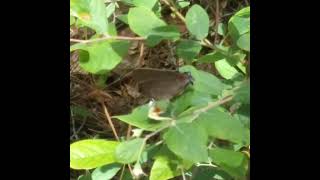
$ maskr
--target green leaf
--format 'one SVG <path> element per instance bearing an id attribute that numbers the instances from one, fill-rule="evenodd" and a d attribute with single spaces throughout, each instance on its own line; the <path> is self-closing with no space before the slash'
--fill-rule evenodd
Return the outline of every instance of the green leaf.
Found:
<path id="1" fill-rule="evenodd" d="M 245 47 L 245 50 L 249 51 L 250 48 L 248 48 L 249 43 L 248 36 L 250 39 L 250 7 L 246 7 L 238 12 L 233 16 L 230 19 L 228 23 L 228 30 L 233 41 L 239 45 L 240 44 L 239 48 L 244 47 Z M 249 34 L 243 37 L 241 37 L 245 39 L 238 40 L 242 35 L 247 34 L 245 33 L 249 33 Z M 243 42 L 244 44 L 244 45 L 242 44 Z"/>
<path id="2" fill-rule="evenodd" d="M 242 153 L 224 149 L 220 148 L 215 148 L 211 150 L 210 149 L 209 154 L 215 164 L 216 164 L 231 175 L 235 177 L 242 178 L 246 176 L 246 174 L 248 166 L 248 161 L 247 157 L 243 154 Z"/>
<path id="3" fill-rule="evenodd" d="M 124 15 L 119 15 L 117 18 L 121 21 L 126 24 L 128 24 L 128 15 L 126 14 L 122 14 Z"/>
<path id="4" fill-rule="evenodd" d="M 249 18 L 245 18 L 236 16 L 233 16 L 229 22 L 229 31 L 231 36 L 236 37 L 240 35 L 244 34 L 250 31 L 250 20 Z"/>
<path id="5" fill-rule="evenodd" d="M 81 44 L 79 43 L 74 45 L 70 47 L 72 51 L 73 50 L 80 49 L 88 52 L 79 51 L 79 63 L 82 68 L 86 71 L 95 74 L 101 74 L 106 73 L 106 72 L 111 70 L 120 63 L 122 59 L 126 54 L 128 50 L 129 46 L 129 42 L 127 41 L 115 41 L 111 42 L 107 41 L 102 41 L 104 42 L 97 42 L 89 44 Z"/>
<path id="6" fill-rule="evenodd" d="M 132 31 L 142 37 L 146 37 L 154 28 L 164 26 L 166 25 L 166 23 L 157 17 L 152 10 L 149 9 L 144 7 L 136 7 L 134 8 L 130 8 L 128 15 L 128 23 Z"/>
<path id="7" fill-rule="evenodd" d="M 248 33 L 244 33 L 246 34 L 241 35 L 237 41 L 237 46 L 242 49 L 246 51 L 250 51 L 250 32 Z"/>
<path id="8" fill-rule="evenodd" d="M 70 16 L 70 26 L 74 24 L 75 22 L 75 18 L 72 16 Z"/>
<path id="9" fill-rule="evenodd" d="M 197 171 L 194 171 L 196 172 L 192 174 L 192 180 L 233 180 L 233 178 L 227 173 L 223 170 L 215 168 L 210 167 L 200 166 L 201 167 L 197 167 Z"/>
<path id="10" fill-rule="evenodd" d="M 248 81 L 244 82 L 240 87 L 240 88 L 235 91 L 235 93 L 234 100 L 238 102 L 240 102 L 244 104 L 250 104 L 250 82 Z"/>
<path id="11" fill-rule="evenodd" d="M 174 41 L 179 39 L 180 35 L 179 29 L 176 26 L 170 25 L 166 26 L 157 27 L 151 30 L 151 31 L 147 37 L 146 42 L 148 46 L 152 47 L 156 45 L 162 41 L 162 40 L 166 40 L 165 39 Z"/>
<path id="12" fill-rule="evenodd" d="M 196 69 L 192 66 L 187 65 L 180 68 L 180 71 L 183 72 L 190 72 L 191 74 L 194 79 L 194 84 L 192 87 L 194 90 L 199 92 L 216 96 L 220 95 L 225 86 L 218 78 L 211 74 L 203 71 L 199 70 Z"/>
<path id="13" fill-rule="evenodd" d="M 172 113 L 176 116 L 178 115 L 188 108 L 192 106 L 202 105 L 206 104 L 211 101 L 212 101 L 212 99 L 210 95 L 195 91 L 187 91 L 176 99 L 171 104 L 171 109 Z"/>
<path id="14" fill-rule="evenodd" d="M 220 60 L 215 62 L 215 66 L 221 76 L 226 79 L 231 79 L 236 75 L 239 73 L 236 69 L 227 62 L 226 59 L 222 59 L 224 60 Z"/>
<path id="15" fill-rule="evenodd" d="M 144 139 L 140 138 L 137 138 L 135 139 L 123 142 L 120 143 L 117 147 L 115 153 L 116 158 L 117 162 L 119 162 L 125 164 L 131 163 L 137 161 L 138 157 L 139 157 L 140 153 L 142 153 L 145 143 L 144 144 Z"/>
<path id="16" fill-rule="evenodd" d="M 227 28 L 225 24 L 221 23 L 219 23 L 218 28 L 218 34 L 222 36 L 225 36 L 226 34 Z"/>
<path id="17" fill-rule="evenodd" d="M 132 0 L 133 5 L 137 6 L 138 7 L 144 7 L 150 9 L 152 9 L 155 5 L 158 0 Z"/>
<path id="18" fill-rule="evenodd" d="M 116 5 L 115 7 L 115 3 L 110 3 L 106 8 L 106 18 L 108 18 L 114 13 Z"/>
<path id="19" fill-rule="evenodd" d="M 116 147 L 119 143 L 114 141 L 109 141 L 96 139 L 94 140 L 84 140 L 78 141 L 70 145 L 70 167 L 74 169 L 90 169 L 98 167 L 103 165 L 108 164 L 115 162 L 114 152 Z"/>
<path id="20" fill-rule="evenodd" d="M 215 108 L 209 110 L 205 113 L 203 113 L 199 116 L 197 120 L 206 130 L 208 134 L 216 138 L 222 139 L 223 140 L 227 140 L 231 142 L 247 145 L 250 144 L 250 131 L 242 125 L 242 123 L 235 118 L 229 114 L 220 110 L 220 109 Z"/>
<path id="21" fill-rule="evenodd" d="M 167 122 L 163 121 L 159 122 L 159 121 L 149 119 L 148 117 L 149 105 L 147 104 L 145 104 L 134 109 L 133 112 L 127 115 L 114 116 L 114 118 L 118 118 L 120 120 L 129 124 L 148 131 L 154 131 L 166 125 Z"/>
<path id="22" fill-rule="evenodd" d="M 191 61 L 198 55 L 201 50 L 202 47 L 199 42 L 191 40 L 181 40 L 177 46 L 177 55 L 185 60 L 190 62 Z"/>
<path id="23" fill-rule="evenodd" d="M 120 169 L 121 169 L 122 165 L 117 163 L 115 163 L 111 164 L 105 165 L 95 169 L 92 173 L 91 178 L 92 176 L 92 180 L 108 180 L 114 177 Z"/>
<path id="24" fill-rule="evenodd" d="M 190 32 L 192 34 L 199 40 L 201 40 L 205 38 L 208 34 L 209 28 L 209 19 L 208 15 L 204 9 L 200 6 L 196 4 L 189 9 L 186 15 L 186 24 L 187 28 Z"/>
<path id="25" fill-rule="evenodd" d="M 80 175 L 78 178 L 78 180 L 92 180 L 90 172 L 88 172 L 88 173 L 84 175 Z"/>
<path id="26" fill-rule="evenodd" d="M 72 15 L 73 16 L 77 17 L 83 24 L 93 29 L 99 34 L 104 34 L 107 30 L 108 20 L 107 22 L 106 15 L 106 8 L 103 0 L 89 0 L 91 1 L 85 0 L 70 0 L 70 11 Z"/>
<path id="27" fill-rule="evenodd" d="M 248 18 L 250 17 L 250 6 L 246 7 L 237 12 L 235 15 L 236 16 Z"/>
<path id="28" fill-rule="evenodd" d="M 178 168 L 178 164 L 172 162 L 177 161 L 178 161 L 177 157 L 169 151 L 170 152 L 162 153 L 156 156 L 155 160 L 151 169 L 150 176 L 150 180 L 166 180 L 172 178 L 181 174 L 181 173 Z"/>
<path id="29" fill-rule="evenodd" d="M 165 142 L 170 150 L 183 159 L 196 163 L 197 162 L 203 162 L 208 160 L 208 154 L 206 144 L 207 146 L 207 137 L 208 139 L 205 129 L 204 129 L 196 123 L 192 122 L 193 123 L 185 123 L 177 124 L 177 125 L 170 128 L 164 135 Z"/>
<path id="30" fill-rule="evenodd" d="M 111 36 L 117 36 L 117 32 L 116 27 L 114 23 L 110 23 L 108 26 L 108 28 L 107 33 Z"/>
<path id="31" fill-rule="evenodd" d="M 190 5 L 190 2 L 186 1 L 180 1 L 180 0 L 176 2 L 177 7 L 180 9 L 182 9 Z"/>
<path id="32" fill-rule="evenodd" d="M 209 53 L 201 57 L 197 60 L 197 62 L 202 63 L 213 63 L 220 60 L 225 59 L 226 56 L 220 52 L 216 51 Z"/>

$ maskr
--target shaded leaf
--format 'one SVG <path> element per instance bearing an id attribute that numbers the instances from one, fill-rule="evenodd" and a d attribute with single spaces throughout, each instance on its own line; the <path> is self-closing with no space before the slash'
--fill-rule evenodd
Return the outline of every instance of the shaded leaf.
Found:
<path id="1" fill-rule="evenodd" d="M 202 47 L 199 42 L 191 40 L 183 40 L 179 42 L 177 46 L 177 55 L 185 60 L 190 62 L 191 61 L 198 55 Z"/>
<path id="2" fill-rule="evenodd" d="M 246 156 L 242 153 L 220 148 L 215 148 L 211 150 L 210 149 L 209 154 L 215 164 L 219 165 L 220 167 L 234 177 L 242 178 L 245 177 L 247 171 L 248 165 L 248 160 Z"/>
<path id="3" fill-rule="evenodd" d="M 162 41 L 162 40 L 166 40 L 165 39 L 174 41 L 179 39 L 180 35 L 179 29 L 175 26 L 171 25 L 167 25 L 169 26 L 165 26 L 157 27 L 151 30 L 147 37 L 146 42 L 148 46 L 152 47 L 156 45 Z"/>
<path id="4" fill-rule="evenodd" d="M 247 81 L 245 82 L 235 91 L 235 95 L 234 100 L 245 104 L 250 104 L 250 83 L 251 82 Z"/>
<path id="5" fill-rule="evenodd" d="M 191 66 L 187 65 L 189 66 L 184 66 L 180 68 L 180 71 L 183 72 L 190 72 L 191 74 L 194 79 L 194 84 L 192 87 L 194 90 L 199 92 L 216 96 L 220 95 L 225 86 L 218 78 L 211 74 L 200 70 L 195 69 L 193 66 Z"/>
<path id="6" fill-rule="evenodd" d="M 92 180 L 108 180 L 114 177 L 120 169 L 121 169 L 122 165 L 117 163 L 115 163 L 111 164 L 105 165 L 95 169 L 92 173 L 91 178 L 92 176 Z"/>
<path id="7" fill-rule="evenodd" d="M 198 118 L 197 121 L 206 129 L 208 134 L 216 138 L 224 140 L 227 140 L 231 142 L 247 145 L 250 144 L 250 131 L 242 125 L 242 123 L 232 116 L 226 112 L 224 112 L 217 108 L 216 108 L 208 110 L 206 113 L 202 113 Z"/>
<path id="8" fill-rule="evenodd" d="M 109 3 L 107 7 L 106 8 L 106 18 L 108 18 L 114 13 L 116 5 L 115 7 L 115 3 Z"/>
<path id="9" fill-rule="evenodd" d="M 242 49 L 248 51 L 250 51 L 250 33 L 246 33 L 242 35 L 241 35 L 237 41 L 237 46 Z"/>

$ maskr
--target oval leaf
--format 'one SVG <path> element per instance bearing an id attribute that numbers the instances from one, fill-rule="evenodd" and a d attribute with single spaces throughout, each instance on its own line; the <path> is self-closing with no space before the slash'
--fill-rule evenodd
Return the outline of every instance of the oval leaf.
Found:
<path id="1" fill-rule="evenodd" d="M 231 79 L 239 73 L 236 69 L 227 62 L 226 59 L 222 59 L 224 60 L 220 60 L 215 62 L 215 66 L 221 76 L 226 79 Z"/>
<path id="2" fill-rule="evenodd" d="M 123 163 L 126 164 L 131 163 L 137 161 L 139 155 L 142 155 L 139 153 L 142 153 L 144 146 L 144 139 L 140 138 L 137 138 L 135 139 L 123 142 L 120 143 L 117 147 L 115 151 L 115 154 L 117 162 Z"/>
<path id="3" fill-rule="evenodd" d="M 216 108 L 208 110 L 206 113 L 202 113 L 198 118 L 197 121 L 206 129 L 208 134 L 216 138 L 218 138 L 224 140 L 228 140 L 228 141 L 241 144 L 246 145 L 250 144 L 250 133 L 249 129 L 245 128 L 239 120 L 238 122 L 237 118 L 236 118 L 221 110 Z"/>
<path id="4" fill-rule="evenodd" d="M 86 71 L 95 74 L 104 73 L 111 70 L 117 65 L 121 62 L 123 56 L 125 56 L 129 47 L 129 42 L 127 41 L 115 41 L 113 42 L 106 41 L 102 42 L 98 42 L 89 44 L 76 44 L 71 47 L 71 50 L 75 50 L 80 49 L 86 51 L 87 51 L 87 56 L 85 52 L 80 52 L 79 65 Z"/>
<path id="5" fill-rule="evenodd" d="M 163 26 L 152 29 L 147 38 L 146 42 L 148 46 L 152 47 L 158 44 L 159 43 L 163 40 L 168 39 L 166 40 L 171 40 L 175 41 L 175 40 L 179 39 L 180 35 L 179 29 L 176 26 L 170 25 L 166 26 Z"/>
<path id="6" fill-rule="evenodd" d="M 152 9 L 155 5 L 158 0 L 132 0 L 132 4 L 138 7 L 146 7 L 144 8 Z"/>
<path id="7" fill-rule="evenodd" d="M 244 33 L 246 34 L 241 35 L 237 41 L 237 46 L 242 49 L 246 51 L 250 51 L 250 32 L 248 33 Z"/>
<path id="8" fill-rule="evenodd" d="M 154 12 L 147 8 L 143 7 L 136 7 L 134 8 L 130 8 L 128 15 L 128 23 L 132 31 L 140 36 L 145 37 L 151 32 L 153 28 L 164 26 L 166 25 L 166 23 L 157 17 L 154 13 Z"/>
<path id="9" fill-rule="evenodd" d="M 162 122 L 158 121 L 152 120 L 148 118 L 149 106 L 148 104 L 145 104 L 134 109 L 131 113 L 127 115 L 113 116 L 114 118 L 118 118 L 118 119 L 131 125 L 135 126 L 144 130 L 153 131 L 154 131 L 164 126 L 168 122 L 160 121 Z"/>
<path id="10" fill-rule="evenodd" d="M 107 28 L 108 22 L 106 16 L 107 15 L 106 11 L 106 7 L 103 0 L 89 0 L 91 1 L 85 0 L 70 0 L 70 8 L 71 14 L 79 19 L 83 25 L 85 25 L 95 30 L 97 33 L 102 34 L 106 32 L 107 32 Z"/>
<path id="11" fill-rule="evenodd" d="M 229 150 L 220 148 L 215 148 L 211 150 L 210 150 L 209 154 L 215 164 L 219 165 L 222 169 L 229 173 L 231 176 L 241 178 L 245 177 L 248 167 L 248 161 L 247 157 L 243 154 L 242 153 Z"/>
<path id="12" fill-rule="evenodd" d="M 82 140 L 74 143 L 70 145 L 70 167 L 74 169 L 90 169 L 98 167 L 107 164 L 115 162 L 115 157 L 114 155 L 116 146 L 120 143 L 114 141 L 110 141 L 95 139 L 93 140 Z"/>
<path id="13" fill-rule="evenodd" d="M 225 86 L 218 78 L 211 74 L 200 70 L 195 69 L 193 66 L 191 66 L 187 65 L 189 66 L 184 66 L 180 68 L 180 71 L 185 72 L 190 72 L 192 76 L 194 79 L 194 83 L 192 87 L 194 90 L 205 94 L 208 94 L 216 96 L 220 95 Z"/>
<path id="14" fill-rule="evenodd" d="M 177 165 L 172 164 L 171 161 L 171 160 L 173 160 L 168 157 L 163 155 L 156 157 L 150 173 L 150 180 L 166 180 L 174 177 L 180 175 L 179 171 L 177 171 Z"/>
<path id="15" fill-rule="evenodd" d="M 120 169 L 121 169 L 122 165 L 117 163 L 115 163 L 111 164 L 105 165 L 95 169 L 92 173 L 91 178 L 92 176 L 92 180 L 108 180 L 114 177 Z"/>
<path id="16" fill-rule="evenodd" d="M 198 55 L 201 50 L 202 47 L 199 42 L 191 40 L 181 40 L 177 46 L 177 55 L 185 60 L 190 62 L 191 61 Z"/>
<path id="17" fill-rule="evenodd" d="M 209 19 L 208 15 L 204 9 L 200 6 L 196 4 L 189 9 L 186 15 L 186 24 L 187 28 L 190 32 L 192 34 L 198 39 L 201 40 L 205 38 L 208 34 L 209 28 Z"/>
<path id="18" fill-rule="evenodd" d="M 197 162 L 204 162 L 208 160 L 208 154 L 206 145 L 207 143 L 207 135 L 204 129 L 200 126 L 194 122 L 192 123 L 182 123 L 172 127 L 164 134 L 164 138 L 167 145 L 170 150 L 183 159 L 196 163 Z"/>

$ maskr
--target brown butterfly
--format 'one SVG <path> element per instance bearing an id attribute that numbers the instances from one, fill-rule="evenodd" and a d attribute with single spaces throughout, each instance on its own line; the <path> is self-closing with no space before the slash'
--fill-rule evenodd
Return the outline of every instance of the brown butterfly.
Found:
<path id="1" fill-rule="evenodd" d="M 190 84 L 193 84 L 193 79 L 190 73 L 186 72 L 187 73 L 181 73 L 177 71 L 169 70 L 164 70 L 148 68 L 139 68 L 132 71 L 132 77 L 138 84 L 140 94 L 141 93 L 148 98 L 152 98 L 156 100 L 165 99 L 170 99 L 182 93 L 185 88 Z"/>

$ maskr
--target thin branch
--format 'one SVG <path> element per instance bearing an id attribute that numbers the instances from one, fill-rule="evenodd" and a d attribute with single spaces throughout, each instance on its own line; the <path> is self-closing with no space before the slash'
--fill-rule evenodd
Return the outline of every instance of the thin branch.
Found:
<path id="1" fill-rule="evenodd" d="M 183 180 L 186 180 L 186 177 L 183 169 L 181 167 L 180 171 L 181 169 L 181 172 Z"/>
<path id="2" fill-rule="evenodd" d="M 214 39 L 214 43 L 215 45 L 218 39 L 218 31 L 220 19 L 220 9 L 219 0 L 216 0 L 216 4 L 215 17 L 215 22 L 216 20 L 215 25 L 215 30 L 216 30 Z"/>
<path id="3" fill-rule="evenodd" d="M 124 164 L 122 167 L 122 168 L 120 176 L 120 178 L 118 179 L 122 180 L 124 174 L 125 166 Z"/>
<path id="4" fill-rule="evenodd" d="M 210 109 L 214 108 L 223 104 L 232 100 L 233 98 L 233 96 L 231 95 L 226 97 L 225 97 L 222 99 L 215 102 L 209 102 L 207 106 L 196 111 L 196 113 L 200 113 L 208 111 Z"/>
<path id="5" fill-rule="evenodd" d="M 72 39 L 71 37 L 70 42 L 84 43 L 84 44 L 97 42 L 109 40 L 121 40 L 138 41 L 142 41 L 146 39 L 147 38 L 141 37 L 134 37 L 118 36 L 105 36 L 107 37 L 97 38 L 88 40 Z"/>
<path id="6" fill-rule="evenodd" d="M 128 126 L 126 138 L 127 138 L 127 141 L 130 137 L 130 135 L 132 128 L 132 126 L 129 124 Z"/>
<path id="7" fill-rule="evenodd" d="M 115 136 L 117 141 L 121 141 L 120 140 L 118 136 L 112 121 L 109 114 L 107 109 L 104 103 L 102 101 L 101 104 L 103 108 L 105 114 L 107 118 L 109 125 L 110 125 L 114 135 Z"/>

